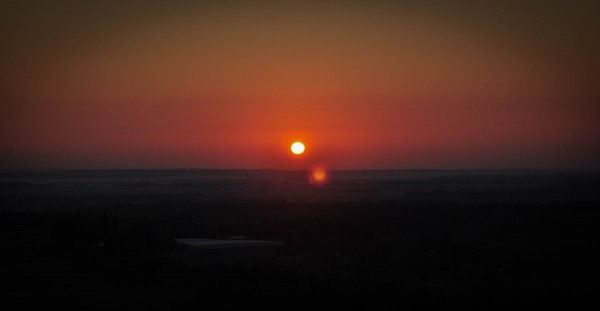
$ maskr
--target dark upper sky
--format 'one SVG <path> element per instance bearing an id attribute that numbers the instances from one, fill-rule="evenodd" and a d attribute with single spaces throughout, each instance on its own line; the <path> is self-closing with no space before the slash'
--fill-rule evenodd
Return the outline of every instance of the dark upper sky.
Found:
<path id="1" fill-rule="evenodd" d="M 537 168 L 600 167 L 600 2 L 588 0 L 552 1 L 269 1 L 0 1 L 0 168 L 164 168 L 181 167 L 218 168 L 302 168 L 316 164 L 334 168 Z M 302 158 L 292 158 L 287 148 L 293 140 L 304 140 L 308 150 Z"/>

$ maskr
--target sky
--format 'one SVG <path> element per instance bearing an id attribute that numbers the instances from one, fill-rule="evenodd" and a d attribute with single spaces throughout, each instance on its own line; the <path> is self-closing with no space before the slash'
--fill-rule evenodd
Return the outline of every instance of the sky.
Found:
<path id="1" fill-rule="evenodd" d="M 502 168 L 600 168 L 600 0 L 539 1 L 131 1 L 50 1 L 2 0 L 0 10 L 0 168 L 245 168 L 303 169 L 315 164 L 334 169 Z M 296 139 L 305 143 L 306 153 L 295 157 L 288 148 Z"/>

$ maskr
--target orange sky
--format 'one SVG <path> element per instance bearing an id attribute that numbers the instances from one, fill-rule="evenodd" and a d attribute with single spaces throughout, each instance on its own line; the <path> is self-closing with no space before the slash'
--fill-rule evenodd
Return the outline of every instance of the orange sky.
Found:
<path id="1" fill-rule="evenodd" d="M 147 1 L 141 6 L 132 1 L 107 1 L 100 4 L 36 1 L 9 1 L 0 5 L 3 48 L 0 52 L 0 122 L 0 168 L 306 168 L 317 163 L 336 169 L 403 168 L 529 168 L 598 167 L 600 157 L 599 138 L 600 62 L 600 3 L 592 1 L 549 1 L 542 6 L 510 1 L 475 5 L 443 1 L 394 3 L 367 1 L 296 2 L 292 1 L 203 1 Z M 308 151 L 300 160 L 289 155 L 289 145 L 297 139 L 305 142 Z"/>

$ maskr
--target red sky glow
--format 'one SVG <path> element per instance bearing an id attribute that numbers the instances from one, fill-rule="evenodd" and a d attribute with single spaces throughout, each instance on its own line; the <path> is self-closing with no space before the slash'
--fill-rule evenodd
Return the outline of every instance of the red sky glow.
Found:
<path id="1" fill-rule="evenodd" d="M 441 168 L 574 168 L 599 167 L 600 101 L 600 2 L 581 0 L 522 4 L 519 0 L 474 4 L 458 1 L 407 2 L 349 1 L 344 2 L 248 1 L 147 1 L 109 1 L 93 4 L 65 1 L 8 1 L 0 5 L 3 48 L 0 52 L 0 168 L 259 168 L 298 169 L 323 164 L 332 169 Z M 298 139 L 308 146 L 300 160 L 290 154 L 289 145 Z"/>

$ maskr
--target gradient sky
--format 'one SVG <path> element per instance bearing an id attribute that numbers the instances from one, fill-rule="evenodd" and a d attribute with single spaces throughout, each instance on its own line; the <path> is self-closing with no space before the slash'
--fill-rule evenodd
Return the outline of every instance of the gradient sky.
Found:
<path id="1" fill-rule="evenodd" d="M 247 1 L 46 1 L 4 0 L 0 6 L 0 168 L 267 168 L 296 169 L 318 164 L 337 169 L 414 168 L 600 168 L 600 2 L 591 0 L 547 1 Z M 291 157 L 288 147 L 295 140 L 304 140 L 308 150 L 302 158 Z"/>

